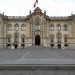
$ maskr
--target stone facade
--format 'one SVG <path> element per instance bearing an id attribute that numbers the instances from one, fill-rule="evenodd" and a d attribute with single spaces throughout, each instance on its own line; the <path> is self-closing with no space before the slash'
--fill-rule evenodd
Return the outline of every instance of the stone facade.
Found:
<path id="1" fill-rule="evenodd" d="M 0 48 L 11 48 L 13 46 L 16 48 L 21 48 L 28 47 L 34 45 L 40 45 L 52 48 L 67 48 L 71 49 L 70 48 L 74 49 L 75 47 L 75 15 L 73 15 L 65 17 L 50 17 L 46 15 L 46 11 L 43 13 L 41 9 L 38 7 L 37 6 L 33 13 L 30 11 L 28 16 L 7 16 L 3 14 L 0 14 Z"/>

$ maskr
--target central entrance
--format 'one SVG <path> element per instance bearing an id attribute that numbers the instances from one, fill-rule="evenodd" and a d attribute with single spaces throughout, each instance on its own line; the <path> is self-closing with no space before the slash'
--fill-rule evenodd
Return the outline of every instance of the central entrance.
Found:
<path id="1" fill-rule="evenodd" d="M 40 45 L 40 37 L 41 36 L 37 35 L 35 37 L 35 45 Z"/>

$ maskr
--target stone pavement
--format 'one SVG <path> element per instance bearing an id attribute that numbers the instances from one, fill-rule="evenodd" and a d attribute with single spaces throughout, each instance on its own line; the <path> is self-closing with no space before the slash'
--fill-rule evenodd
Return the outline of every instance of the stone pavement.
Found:
<path id="1" fill-rule="evenodd" d="M 71 49 L 73 50 L 69 49 L 51 49 L 46 47 L 40 46 L 34 46 L 32 47 L 31 47 L 23 49 L 15 49 L 17 50 L 13 49 L 15 50 L 9 49 L 4 49 L 0 50 L 0 75 L 75 75 L 75 50 Z M 35 70 L 34 68 L 32 64 L 37 65 L 35 64 L 40 65 L 41 65 L 45 66 L 46 64 L 48 67 L 47 68 L 44 68 L 44 66 L 41 70 L 40 67 L 38 70 L 35 66 Z M 30 65 L 31 63 L 32 67 L 31 65 L 32 68 L 25 69 L 26 67 L 26 66 L 24 67 L 25 64 L 28 65 L 26 64 Z M 2 70 L 4 65 L 5 63 L 7 66 L 8 67 L 3 69 L 5 70 Z M 13 67 L 15 68 L 15 70 L 12 68 L 11 67 L 12 63 L 14 65 L 17 67 Z M 23 68 L 18 67 L 15 65 L 21 65 L 22 63 L 23 67 L 21 66 Z M 70 70 L 68 67 L 64 67 L 67 65 L 71 67 Z M 56 68 L 51 67 L 52 65 Z M 49 66 L 50 63 L 51 66 L 50 67 Z M 57 65 L 57 67 L 54 66 Z M 9 66 L 10 63 L 10 68 Z M 52 68 L 54 69 L 50 69 L 51 68 Z M 60 69 L 59 67 L 60 65 Z M 72 71 L 71 69 L 72 67 Z M 71 65 L 73 66 L 70 66 Z M 49 68 L 49 70 L 48 68 L 49 67 Z"/>
<path id="2" fill-rule="evenodd" d="M 9 49 L 0 50 L 0 64 L 75 64 L 75 50 L 74 49 L 70 50 L 72 49 L 51 49 L 46 47 L 40 46 L 32 46 L 34 47 L 30 47 L 23 49 L 15 49 L 17 50 L 13 49 L 15 50 Z"/>
<path id="3" fill-rule="evenodd" d="M 75 70 L 14 70 L 16 71 L 12 70 L 8 71 L 9 70 L 3 70 L 5 71 L 0 71 L 0 75 L 75 75 Z"/>

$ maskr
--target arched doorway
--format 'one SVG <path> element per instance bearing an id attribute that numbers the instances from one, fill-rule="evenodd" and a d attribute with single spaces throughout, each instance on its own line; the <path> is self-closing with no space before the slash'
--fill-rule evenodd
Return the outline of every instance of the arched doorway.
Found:
<path id="1" fill-rule="evenodd" d="M 35 45 L 40 45 L 40 37 L 41 36 L 37 35 L 35 37 Z"/>

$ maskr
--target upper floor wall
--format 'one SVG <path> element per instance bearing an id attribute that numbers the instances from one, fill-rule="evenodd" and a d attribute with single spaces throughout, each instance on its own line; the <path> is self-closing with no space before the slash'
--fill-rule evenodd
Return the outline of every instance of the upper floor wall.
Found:
<path id="1" fill-rule="evenodd" d="M 38 7 L 33 11 L 35 12 L 31 12 L 30 10 L 29 15 L 25 16 L 10 16 L 0 15 L 0 25 L 4 25 L 4 23 L 5 23 L 7 31 L 11 32 L 9 31 L 11 30 L 15 31 L 15 28 L 17 28 L 19 32 L 20 31 L 24 28 L 22 26 L 24 23 L 26 31 L 28 32 L 28 28 L 30 31 L 30 27 L 32 32 L 33 31 L 39 30 L 44 32 L 42 33 L 49 32 L 47 33 L 51 32 L 50 33 L 54 31 L 58 31 L 58 30 L 62 31 L 62 32 L 67 30 L 69 32 L 73 34 L 75 31 L 75 24 L 74 26 L 75 22 L 75 15 L 64 17 L 50 17 L 46 15 L 46 11 L 43 13 L 41 9 Z M 18 25 L 18 27 L 15 27 L 15 25 Z M 70 36 L 74 36 L 72 35 L 70 34 Z M 1 29 L 3 28 L 1 27 L 0 27 Z M 53 24 L 53 28 L 52 26 Z M 61 26 L 58 26 L 59 25 Z"/>

